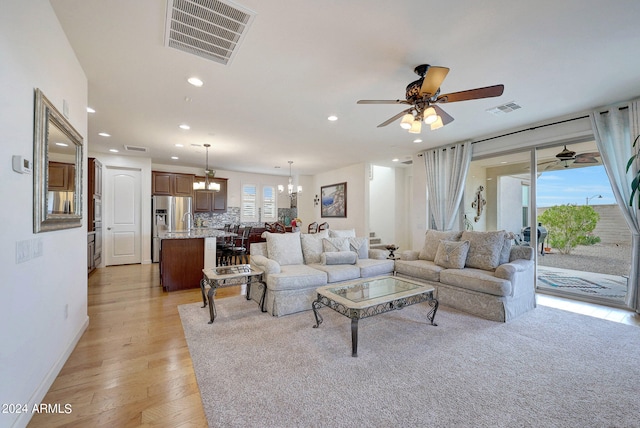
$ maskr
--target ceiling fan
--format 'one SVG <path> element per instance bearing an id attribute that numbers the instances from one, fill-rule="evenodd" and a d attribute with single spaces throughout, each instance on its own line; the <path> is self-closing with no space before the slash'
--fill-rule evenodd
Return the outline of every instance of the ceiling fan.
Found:
<path id="1" fill-rule="evenodd" d="M 450 93 L 440 95 L 440 86 L 449 72 L 449 68 L 424 64 L 416 67 L 414 71 L 421 78 L 406 86 L 406 100 L 358 100 L 357 104 L 403 104 L 411 106 L 377 126 L 384 127 L 402 117 L 400 126 L 412 133 L 421 133 L 421 121 L 430 126 L 431 130 L 437 129 L 455 120 L 436 104 L 440 104 L 501 96 L 504 90 L 504 84 L 497 85 Z"/>
<path id="2" fill-rule="evenodd" d="M 565 169 L 570 167 L 569 161 L 573 161 L 572 164 L 599 164 L 602 162 L 598 158 L 601 156 L 599 152 L 587 152 L 578 154 L 574 151 L 568 149 L 565 145 L 562 151 L 555 155 L 555 159 L 542 162 L 537 165 L 540 167 L 548 165 L 542 169 L 546 170 L 551 169 L 557 166 L 563 166 Z"/>

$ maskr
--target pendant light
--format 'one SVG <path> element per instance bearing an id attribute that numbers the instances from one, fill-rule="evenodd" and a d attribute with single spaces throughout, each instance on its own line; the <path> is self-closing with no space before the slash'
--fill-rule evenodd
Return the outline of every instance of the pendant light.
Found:
<path id="1" fill-rule="evenodd" d="M 217 192 L 220 191 L 220 184 L 216 182 L 209 182 L 209 178 L 215 174 L 215 171 L 209 170 L 208 163 L 208 151 L 211 144 L 204 144 L 206 151 L 205 181 L 203 182 L 194 182 L 193 186 L 195 190 L 201 190 Z"/>

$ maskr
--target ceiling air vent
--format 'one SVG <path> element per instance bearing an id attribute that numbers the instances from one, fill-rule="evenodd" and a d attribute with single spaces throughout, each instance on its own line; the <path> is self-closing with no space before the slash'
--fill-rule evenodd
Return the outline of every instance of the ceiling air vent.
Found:
<path id="1" fill-rule="evenodd" d="M 512 101 L 495 107 L 490 109 L 487 109 L 486 111 L 495 115 L 501 115 L 509 113 L 521 108 L 521 106 Z"/>
<path id="2" fill-rule="evenodd" d="M 128 145 L 124 145 L 125 150 L 128 151 L 134 152 L 145 153 L 148 151 L 148 148 L 144 147 L 134 146 Z"/>
<path id="3" fill-rule="evenodd" d="M 407 161 L 403 161 L 400 163 L 407 165 L 412 165 L 413 163 L 413 161 L 411 160 L 405 160 Z"/>
<path id="4" fill-rule="evenodd" d="M 165 45 L 203 58 L 227 65 L 237 53 L 238 48 L 255 16 L 255 12 L 229 1 L 209 0 L 168 0 L 165 34 Z"/>

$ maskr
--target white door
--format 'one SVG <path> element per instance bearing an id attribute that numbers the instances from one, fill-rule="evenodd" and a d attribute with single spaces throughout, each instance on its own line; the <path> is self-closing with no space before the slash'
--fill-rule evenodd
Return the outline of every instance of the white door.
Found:
<path id="1" fill-rule="evenodd" d="M 132 264 L 141 263 L 141 171 L 136 169 L 122 169 L 106 166 L 106 172 L 104 218 L 106 228 L 105 239 L 105 262 L 107 266 L 111 265 Z"/>

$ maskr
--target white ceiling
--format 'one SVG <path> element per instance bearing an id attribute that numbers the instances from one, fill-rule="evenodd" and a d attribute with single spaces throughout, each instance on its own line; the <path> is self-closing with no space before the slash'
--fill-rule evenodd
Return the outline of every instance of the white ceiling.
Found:
<path id="1" fill-rule="evenodd" d="M 128 156 L 141 156 L 124 152 L 123 145 L 148 147 L 153 163 L 204 167 L 204 143 L 211 143 L 209 165 L 218 169 L 288 175 L 288 159 L 293 161 L 294 174 L 312 174 L 361 162 L 389 165 L 392 158 L 405 159 L 426 148 L 482 136 L 640 96 L 640 0 L 549 0 L 527 1 L 499 0 L 471 1 L 397 0 L 393 1 L 337 0 L 240 0 L 236 3 L 257 13 L 255 19 L 231 64 L 223 65 L 164 46 L 166 0 L 50 0 L 88 78 L 89 104 L 97 112 L 90 115 L 87 139 L 92 153 L 102 153 L 113 147 Z M 441 105 L 456 121 L 436 131 L 422 130 L 422 143 L 414 143 L 415 136 L 401 129 L 397 122 L 380 129 L 377 125 L 402 110 L 402 105 L 356 105 L 358 99 L 403 99 L 406 85 L 418 78 L 412 68 L 424 63 L 451 68 L 440 90 L 446 93 L 503 83 L 506 89 L 501 97 Z M 500 117 L 485 110 L 513 100 L 523 108 Z M 199 76 L 206 84 L 197 89 L 185 81 L 190 76 Z M 191 125 L 189 132 L 177 128 L 182 122 Z M 334 123 L 326 119 L 333 113 L 340 118 Z M 109 132 L 110 138 L 99 137 L 97 132 Z"/>

